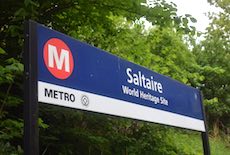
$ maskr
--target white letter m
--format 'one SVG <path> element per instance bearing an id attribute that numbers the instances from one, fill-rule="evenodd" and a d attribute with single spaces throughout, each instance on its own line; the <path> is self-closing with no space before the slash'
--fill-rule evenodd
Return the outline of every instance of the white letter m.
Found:
<path id="1" fill-rule="evenodd" d="M 63 65 L 65 66 L 65 70 L 66 72 L 70 72 L 70 68 L 69 55 L 69 51 L 65 50 L 66 49 L 61 49 L 60 56 L 58 56 L 58 54 L 56 46 L 55 46 L 48 44 L 48 66 L 52 68 L 54 68 L 54 61 L 55 61 L 57 69 L 60 70 L 62 70 Z M 65 65 L 64 63 L 65 61 Z"/>

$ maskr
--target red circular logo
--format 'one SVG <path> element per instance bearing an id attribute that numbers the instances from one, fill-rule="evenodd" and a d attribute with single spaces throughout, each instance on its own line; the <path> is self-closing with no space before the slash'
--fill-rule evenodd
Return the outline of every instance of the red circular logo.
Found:
<path id="1" fill-rule="evenodd" d="M 50 73 L 54 76 L 59 79 L 65 79 L 69 77 L 72 73 L 73 72 L 74 64 L 72 53 L 67 45 L 61 40 L 57 38 L 50 38 L 45 44 L 43 50 L 43 56 L 45 64 Z"/>

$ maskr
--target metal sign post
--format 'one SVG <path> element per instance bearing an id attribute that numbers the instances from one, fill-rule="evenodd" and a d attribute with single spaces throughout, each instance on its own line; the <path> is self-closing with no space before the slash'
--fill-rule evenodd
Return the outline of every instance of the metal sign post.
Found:
<path id="1" fill-rule="evenodd" d="M 205 114 L 205 109 L 203 103 L 203 96 L 201 92 L 200 92 L 202 107 L 203 116 L 205 125 L 205 132 L 201 132 L 201 135 L 203 147 L 203 151 L 204 155 L 209 155 L 211 154 L 210 149 L 209 141 L 208 132 L 207 120 Z"/>
<path id="2" fill-rule="evenodd" d="M 203 149 L 204 155 L 210 155 L 211 154 L 210 151 L 209 140 L 207 131 L 205 132 L 201 132 L 203 147 Z"/>
<path id="3" fill-rule="evenodd" d="M 25 23 L 25 32 L 24 57 L 23 55 L 24 61 L 24 102 L 25 100 L 24 107 L 24 154 L 27 155 L 39 155 L 39 147 L 38 126 L 38 100 L 37 93 L 38 95 L 37 88 L 37 39 L 36 24 L 30 21 Z"/>

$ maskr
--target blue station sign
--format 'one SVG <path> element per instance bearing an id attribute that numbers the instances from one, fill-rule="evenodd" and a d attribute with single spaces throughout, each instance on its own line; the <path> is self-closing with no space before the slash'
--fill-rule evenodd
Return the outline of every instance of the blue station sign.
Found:
<path id="1" fill-rule="evenodd" d="M 203 116 L 201 98 L 199 90 L 183 84 L 170 78 L 157 73 L 138 65 L 120 58 L 102 50 L 81 42 L 68 36 L 38 24 L 37 24 L 38 64 L 38 101 L 40 102 L 79 109 L 140 120 L 190 129 L 200 131 L 205 131 L 204 117 Z"/>

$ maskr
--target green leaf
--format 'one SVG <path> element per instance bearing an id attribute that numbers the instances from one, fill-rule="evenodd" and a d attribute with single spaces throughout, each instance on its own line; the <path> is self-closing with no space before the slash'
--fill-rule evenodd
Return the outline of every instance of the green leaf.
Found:
<path id="1" fill-rule="evenodd" d="M 0 54 L 6 54 L 5 50 L 3 50 L 0 46 Z"/>
<path id="2" fill-rule="evenodd" d="M 186 17 L 191 17 L 191 15 L 189 14 L 185 14 Z"/>
<path id="3" fill-rule="evenodd" d="M 39 3 L 37 3 L 31 0 L 24 0 L 24 3 L 27 8 L 29 5 L 32 5 L 36 7 L 39 7 Z"/>
<path id="4" fill-rule="evenodd" d="M 20 16 L 25 17 L 26 15 L 26 10 L 24 8 L 20 8 L 20 9 L 16 11 L 14 15 L 16 16 Z"/>
<path id="5" fill-rule="evenodd" d="M 190 16 L 190 20 L 194 23 L 198 22 L 197 21 L 195 18 L 191 17 Z"/>
<path id="6" fill-rule="evenodd" d="M 39 126 L 43 128 L 44 129 L 48 128 L 49 126 L 49 125 L 44 123 L 44 121 L 40 118 L 38 118 L 38 122 Z"/>
<path id="7" fill-rule="evenodd" d="M 26 6 L 28 6 L 29 5 L 31 0 L 24 0 L 25 7 Z"/>

